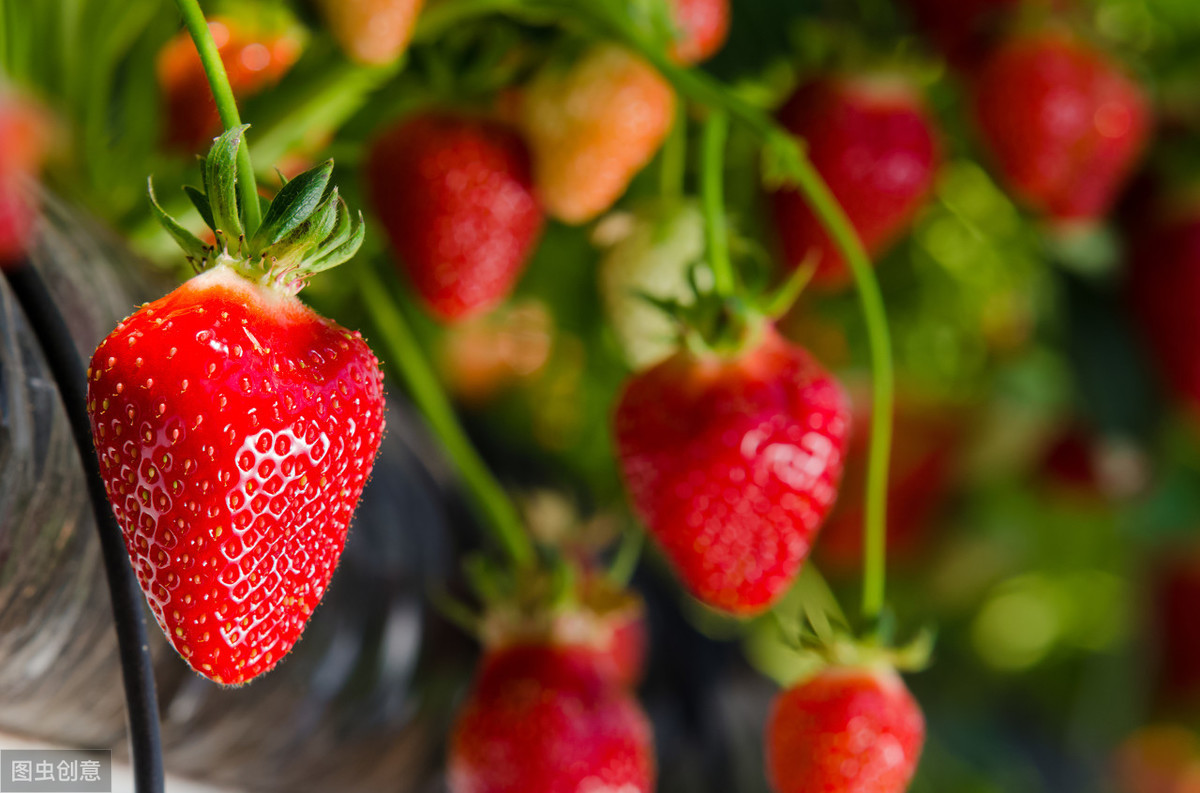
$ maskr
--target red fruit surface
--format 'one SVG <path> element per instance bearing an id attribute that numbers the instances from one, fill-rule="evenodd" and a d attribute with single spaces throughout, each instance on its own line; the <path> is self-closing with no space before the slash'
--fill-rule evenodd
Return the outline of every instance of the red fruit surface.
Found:
<path id="1" fill-rule="evenodd" d="M 652 159 L 673 125 L 675 106 L 674 91 L 662 76 L 643 59 L 614 44 L 595 45 L 566 70 L 553 63 L 540 71 L 521 100 L 521 122 L 533 153 L 537 191 L 549 215 L 567 224 L 581 224 L 592 220 L 618 200 L 639 171 Z"/>
<path id="2" fill-rule="evenodd" d="M 651 726 L 633 697 L 597 670 L 588 651 L 537 645 L 512 646 L 485 656 L 475 687 L 458 718 L 451 739 L 447 776 L 451 793 L 646 793 L 653 790 L 655 774 Z"/>
<path id="3" fill-rule="evenodd" d="M 953 417 L 946 410 L 898 402 L 895 414 L 887 500 L 887 557 L 890 566 L 914 562 L 926 546 L 939 510 L 950 494 L 955 467 L 959 430 Z M 864 492 L 871 426 L 870 395 L 855 392 L 853 420 L 844 478 L 837 505 L 822 531 L 817 550 L 821 570 L 827 574 L 856 572 L 861 570 L 863 550 Z"/>
<path id="4" fill-rule="evenodd" d="M 615 429 L 620 467 L 634 507 L 690 592 L 711 607 L 742 616 L 763 611 L 787 591 L 809 553 L 815 535 L 835 501 L 849 429 L 849 406 L 841 387 L 807 352 L 788 343 L 768 326 L 760 343 L 734 358 L 698 357 L 684 350 L 634 377 L 626 386 L 616 408 Z"/>
<path id="5" fill-rule="evenodd" d="M 898 675 L 889 668 L 828 668 L 813 678 L 777 696 L 766 729 L 767 771 L 774 793 L 904 793 L 915 772 L 924 741 L 924 720 L 921 710 Z"/>
<path id="6" fill-rule="evenodd" d="M 1193 549 L 1178 550 L 1161 560 L 1150 579 L 1154 583 L 1155 633 L 1158 639 L 1158 687 L 1160 701 L 1174 705 L 1200 703 L 1200 621 L 1196 618 L 1200 609 L 1200 551 Z"/>
<path id="7" fill-rule="evenodd" d="M 679 37 L 674 43 L 670 52 L 673 59 L 682 64 L 689 65 L 706 60 L 720 50 L 727 38 L 730 22 L 730 0 L 671 0 L 670 4 L 674 23 L 678 29 Z"/>
<path id="8" fill-rule="evenodd" d="M 361 337 L 312 312 L 295 298 L 251 283 L 221 264 L 126 318 L 97 348 L 89 369 L 88 407 L 102 475 L 137 575 L 154 614 L 175 648 L 196 671 L 218 682 L 238 685 L 272 668 L 293 646 L 326 588 L 342 550 L 350 518 L 375 460 L 384 426 L 384 395 L 377 361 Z"/>
<path id="9" fill-rule="evenodd" d="M 448 115 L 421 115 L 386 132 L 372 145 L 367 171 L 370 200 L 405 271 L 430 310 L 444 321 L 456 320 L 489 310 L 505 299 L 514 287 L 535 247 L 545 219 L 533 191 L 529 155 L 521 138 L 506 126 L 493 121 Z"/>
<path id="10" fill-rule="evenodd" d="M 918 26 L 934 46 L 956 67 L 970 71 L 984 59 L 998 36 L 1006 29 L 1020 23 L 1019 18 L 1027 8 L 1039 9 L 1044 13 L 1064 10 L 1072 5 L 1072 0 L 906 0 Z"/>
<path id="11" fill-rule="evenodd" d="M 159 53 L 157 63 L 158 80 L 165 100 L 165 140 L 169 147 L 185 153 L 199 152 L 221 131 L 221 121 L 201 61 L 189 34 L 183 30 L 171 39 Z M 208 24 L 236 98 L 243 99 L 276 83 L 291 67 L 300 56 L 301 42 L 292 32 L 254 31 L 232 18 L 212 19 Z"/>
<path id="12" fill-rule="evenodd" d="M 1200 412 L 1200 313 L 1196 310 L 1200 297 L 1200 208 L 1184 207 L 1161 207 L 1158 216 L 1136 232 L 1131 242 L 1126 286 L 1130 307 L 1141 337 L 1147 346 L 1162 377 L 1173 394 L 1190 406 L 1194 413 Z"/>
<path id="13" fill-rule="evenodd" d="M 826 77 L 800 86 L 779 112 L 779 120 L 791 132 L 804 141 L 809 158 L 847 214 L 870 255 L 878 256 L 904 234 L 932 189 L 940 157 L 934 125 L 918 93 L 900 78 L 891 76 Z M 851 276 L 840 254 L 801 194 L 791 188 L 772 194 L 772 208 L 787 267 L 793 270 L 810 255 L 817 256 L 814 284 L 832 288 L 848 285 Z"/>
<path id="14" fill-rule="evenodd" d="M 1102 52 L 1071 34 L 1054 29 L 1018 35 L 1007 40 L 983 62 L 974 84 L 974 114 L 984 142 L 1007 188 L 1030 209 L 1058 221 L 1091 221 L 1106 214 L 1145 147 L 1151 126 L 1150 110 L 1143 89 Z"/>

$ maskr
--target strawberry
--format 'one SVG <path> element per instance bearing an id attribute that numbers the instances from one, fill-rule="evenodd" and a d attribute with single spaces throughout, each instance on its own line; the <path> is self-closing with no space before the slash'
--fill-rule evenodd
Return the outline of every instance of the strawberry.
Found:
<path id="1" fill-rule="evenodd" d="M 467 320 L 448 327 L 438 346 L 439 370 L 449 391 L 460 401 L 477 406 L 488 402 L 509 386 L 529 381 L 545 369 L 554 345 L 555 333 L 553 318 L 546 304 L 537 299 L 519 300 L 486 315 Z"/>
<path id="2" fill-rule="evenodd" d="M 1195 617 L 1197 609 L 1200 605 L 1200 548 L 1171 549 L 1155 566 L 1151 580 L 1153 584 L 1154 627 L 1159 646 L 1154 656 L 1157 661 L 1159 699 L 1163 702 L 1175 705 L 1200 703 L 1200 626 Z"/>
<path id="3" fill-rule="evenodd" d="M 474 688 L 456 722 L 449 747 L 448 780 L 450 793 L 576 793 L 608 791 L 643 793 L 653 790 L 655 776 L 651 727 L 633 697 L 598 671 L 590 654 L 577 649 L 529 644 L 512 646 L 486 654 Z"/>
<path id="4" fill-rule="evenodd" d="M 351 59 L 366 65 L 383 65 L 395 61 L 406 49 L 413 33 L 417 19 L 425 0 L 318 0 L 318 5 L 333 37 Z"/>
<path id="5" fill-rule="evenodd" d="M 670 50 L 671 57 L 677 62 L 686 65 L 696 64 L 709 58 L 721 49 L 727 37 L 730 23 L 730 0 L 670 0 L 670 8 L 673 20 L 678 29 L 678 36 Z"/>
<path id="6" fill-rule="evenodd" d="M 0 88 L 0 267 L 18 260 L 24 251 L 36 219 L 37 208 L 27 183 L 36 176 L 49 147 L 50 125 L 42 110 L 28 100 Z"/>
<path id="7" fill-rule="evenodd" d="M 931 192 L 939 160 L 933 122 L 916 90 L 903 79 L 892 75 L 858 75 L 846 77 L 823 77 L 800 86 L 778 113 L 781 124 L 804 141 L 811 161 L 845 211 L 870 255 L 880 255 L 904 233 Z M 813 283 L 830 289 L 847 285 L 851 277 L 840 255 L 800 192 L 785 188 L 772 194 L 772 208 L 787 267 L 794 268 L 813 255 L 817 266 Z"/>
<path id="8" fill-rule="evenodd" d="M 134 569 L 157 620 L 180 655 L 198 672 L 222 684 L 241 684 L 273 667 L 294 645 L 326 588 L 343 546 L 350 518 L 375 460 L 385 423 L 382 378 L 377 361 L 361 337 L 312 312 L 294 296 L 311 273 L 340 263 L 357 249 L 363 234 L 334 189 L 327 191 L 331 162 L 296 178 L 274 199 L 258 231 L 246 239 L 231 178 L 241 127 L 220 137 L 205 163 L 207 195 L 194 192 L 198 205 L 213 216 L 218 245 L 204 245 L 154 206 L 157 214 L 202 272 L 170 294 L 137 310 L 100 343 L 89 365 L 88 405 L 93 437 L 110 503 L 123 532 Z M 242 237 L 234 250 L 221 241 Z"/>
<path id="9" fill-rule="evenodd" d="M 619 235 L 606 252 L 598 268 L 599 286 L 609 322 L 628 361 L 634 368 L 644 368 L 669 356 L 675 350 L 677 331 L 669 316 L 644 298 L 674 299 L 687 304 L 694 299 L 689 283 L 689 269 L 703 261 L 706 248 L 703 214 L 693 202 L 676 206 L 647 206 L 630 215 L 616 214 L 597 225 L 596 236 Z"/>
<path id="10" fill-rule="evenodd" d="M 766 728 L 766 753 L 768 774 L 774 793 L 904 793 L 917 767 L 924 739 L 924 720 L 921 711 L 897 673 L 888 666 L 872 667 L 830 667 L 776 697 Z"/>
<path id="11" fill-rule="evenodd" d="M 1197 793 L 1200 789 L 1200 740 L 1194 731 L 1180 725 L 1159 724 L 1140 727 L 1120 744 L 1115 753 L 1113 769 L 1121 793 Z"/>
<path id="12" fill-rule="evenodd" d="M 1057 29 L 1045 28 L 1012 36 L 1000 45 L 982 64 L 974 84 L 974 115 L 984 143 L 1009 191 L 1032 210 L 1056 222 L 1091 221 L 1105 215 L 1145 147 L 1151 125 L 1150 110 L 1143 89 L 1127 76 L 1108 56 L 1076 36 Z"/>
<path id="13" fill-rule="evenodd" d="M 632 378 L 619 398 L 614 421 L 620 468 L 635 508 L 689 590 L 708 606 L 737 615 L 749 615 L 765 610 L 788 590 L 809 552 L 815 535 L 835 500 L 849 429 L 849 409 L 843 389 L 803 349 L 790 345 L 768 325 L 762 325 L 759 339 L 730 356 L 686 349 Z"/>
<path id="14" fill-rule="evenodd" d="M 1140 333 L 1170 391 L 1191 408 L 1193 414 L 1200 414 L 1200 321 L 1195 309 L 1196 301 L 1200 296 L 1200 204 L 1187 201 L 1173 206 L 1160 206 L 1156 216 L 1135 232 L 1131 241 L 1126 289 L 1130 307 Z"/>
<path id="15" fill-rule="evenodd" d="M 165 141 L 168 148 L 189 154 L 199 151 L 221 129 L 220 118 L 200 58 L 188 33 L 183 30 L 167 42 L 158 54 L 157 67 L 158 82 L 165 101 L 166 126 Z M 208 26 L 236 97 L 243 99 L 277 83 L 290 69 L 301 54 L 301 41 L 293 28 L 283 24 L 277 29 L 247 24 L 235 18 L 221 17 L 209 21 Z"/>
<path id="16" fill-rule="evenodd" d="M 544 216 L 533 193 L 528 152 L 519 136 L 501 123 L 455 115 L 428 114 L 415 117 L 383 133 L 370 148 L 367 172 L 370 198 L 397 256 L 427 307 L 443 321 L 457 320 L 490 310 L 508 296 L 528 261 L 541 232 Z"/>
<path id="17" fill-rule="evenodd" d="M 984 59 L 1000 33 L 1019 22 L 1019 18 L 1028 11 L 1045 13 L 1064 10 L 1072 4 L 1072 0 L 905 0 L 917 24 L 931 42 L 954 66 L 970 71 Z"/>
<path id="18" fill-rule="evenodd" d="M 613 44 L 597 44 L 565 71 L 553 63 L 542 70 L 530 84 L 521 102 L 521 120 L 533 153 L 535 185 L 549 215 L 568 224 L 583 224 L 607 209 L 624 193 L 631 180 L 654 156 L 673 124 L 675 98 L 670 86 L 649 64 L 628 51 Z"/>

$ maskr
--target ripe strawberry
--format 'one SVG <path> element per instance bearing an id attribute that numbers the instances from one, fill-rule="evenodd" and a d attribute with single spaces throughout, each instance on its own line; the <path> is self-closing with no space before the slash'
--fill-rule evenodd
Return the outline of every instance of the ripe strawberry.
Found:
<path id="1" fill-rule="evenodd" d="M 890 76 L 824 77 L 801 86 L 778 113 L 782 125 L 804 140 L 810 159 L 842 206 L 871 256 L 881 254 L 904 233 L 932 190 L 939 159 L 933 123 L 916 90 L 901 78 Z M 787 267 L 794 268 L 811 255 L 817 254 L 814 284 L 834 288 L 846 285 L 851 277 L 843 260 L 804 198 L 796 190 L 786 189 L 774 192 L 771 203 Z"/>
<path id="2" fill-rule="evenodd" d="M 206 246 L 153 207 L 202 272 L 172 293 L 137 310 L 99 344 L 89 367 L 88 409 L 101 472 L 136 573 L 156 617 L 172 644 L 195 670 L 219 683 L 240 684 L 272 668 L 293 646 L 326 588 L 342 549 L 351 515 L 372 467 L 383 433 L 384 401 L 379 364 L 361 337 L 312 312 L 294 296 L 310 273 L 336 265 L 355 253 L 363 235 L 334 189 L 326 193 L 332 163 L 296 178 L 273 201 L 258 232 L 246 239 L 230 177 L 242 130 L 237 128 L 219 138 L 204 165 L 209 193 L 199 203 L 213 215 L 217 241 L 240 237 L 236 257 L 225 245 Z"/>
<path id="3" fill-rule="evenodd" d="M 807 793 L 821 791 L 832 793 L 904 793 L 915 771 L 924 741 L 924 719 L 919 707 L 896 672 L 890 668 L 833 667 L 779 695 L 774 704 L 766 729 L 766 751 L 768 775 L 775 793 Z"/>
<path id="4" fill-rule="evenodd" d="M 1131 242 L 1126 286 L 1131 310 L 1141 336 L 1148 347 L 1160 373 L 1173 394 L 1183 400 L 1195 414 L 1200 411 L 1200 319 L 1196 312 L 1196 300 L 1200 298 L 1200 205 L 1188 202 L 1177 206 L 1161 206 L 1154 219 L 1134 233 Z"/>
<path id="5" fill-rule="evenodd" d="M 730 0 L 671 0 L 670 5 L 673 19 L 678 29 L 679 36 L 672 46 L 670 53 L 674 60 L 686 66 L 706 60 L 720 50 L 727 38 L 730 22 Z"/>
<path id="6" fill-rule="evenodd" d="M 1151 124 L 1149 104 L 1141 87 L 1124 74 L 1115 62 L 1083 40 L 1054 28 L 1010 37 L 983 62 L 974 84 L 975 119 L 996 167 L 1012 192 L 1029 208 L 1055 221 L 1090 221 L 1105 215 L 1145 147 Z"/>
<path id="7" fill-rule="evenodd" d="M 803 349 L 790 345 L 769 326 L 763 326 L 761 341 L 729 358 L 683 350 L 630 380 L 618 401 L 615 426 L 620 468 L 636 509 L 690 591 L 709 606 L 738 615 L 761 613 L 788 590 L 807 556 L 816 533 L 835 500 L 849 428 L 849 407 L 841 387 Z"/>
<path id="8" fill-rule="evenodd" d="M 197 51 L 188 33 L 183 30 L 165 44 L 157 59 L 158 82 L 165 100 L 166 125 L 165 142 L 172 149 L 190 154 L 201 150 L 221 129 L 220 118 Z M 282 27 L 278 30 L 252 27 L 234 18 L 221 17 L 209 21 L 208 26 L 217 47 L 234 93 L 241 100 L 277 83 L 297 60 L 301 51 L 301 40 L 292 28 Z"/>
<path id="9" fill-rule="evenodd" d="M 624 793 L 647 793 L 653 789 L 655 772 L 650 724 L 634 699 L 597 670 L 589 653 L 577 649 L 534 645 L 517 645 L 485 655 L 477 682 L 454 727 L 449 751 L 448 778 L 450 793 L 582 793 L 586 791 L 620 791 Z"/>
<path id="10" fill-rule="evenodd" d="M 317 0 L 331 34 L 350 58 L 365 65 L 381 65 L 393 62 L 405 51 L 425 0 Z"/>
<path id="11" fill-rule="evenodd" d="M 706 248 L 703 213 L 696 204 L 686 203 L 676 206 L 653 206 L 642 208 L 630 216 L 614 216 L 597 226 L 597 236 L 618 224 L 624 225 L 621 236 L 606 252 L 598 268 L 599 284 L 608 320 L 627 359 L 634 368 L 645 368 L 669 356 L 677 346 L 678 329 L 667 314 L 646 300 L 645 296 L 668 300 L 673 299 L 685 304 L 695 301 L 687 271 L 703 260 Z"/>
<path id="12" fill-rule="evenodd" d="M 452 115 L 421 115 L 387 131 L 372 145 L 367 170 L 370 199 L 406 272 L 429 309 L 444 321 L 458 320 L 491 309 L 507 297 L 522 272 L 538 240 L 543 223 L 543 214 L 532 192 L 529 158 L 524 144 L 515 133 L 497 122 Z"/>
<path id="13" fill-rule="evenodd" d="M 522 100 L 522 124 L 534 156 L 535 185 L 549 215 L 569 224 L 586 223 L 610 207 L 624 192 L 633 178 L 652 158 L 672 127 L 675 101 L 671 87 L 650 65 L 626 50 L 611 44 L 596 45 L 565 71 L 551 64 L 535 77 Z"/>

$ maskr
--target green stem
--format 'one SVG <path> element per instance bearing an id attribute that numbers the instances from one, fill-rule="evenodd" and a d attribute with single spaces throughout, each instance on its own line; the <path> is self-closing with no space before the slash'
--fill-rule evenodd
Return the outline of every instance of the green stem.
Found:
<path id="1" fill-rule="evenodd" d="M 510 499 L 483 462 L 467 437 L 412 331 L 381 280 L 368 266 L 359 265 L 354 279 L 371 320 L 387 352 L 393 374 L 408 387 L 409 393 L 458 471 L 478 516 L 518 567 L 528 566 L 534 559 L 534 549 L 521 520 Z"/>
<path id="2" fill-rule="evenodd" d="M 668 137 L 664 144 L 660 157 L 660 192 L 665 202 L 669 204 L 677 203 L 683 195 L 686 170 L 687 150 L 687 123 L 681 103 L 676 102 L 675 119 Z"/>
<path id="3" fill-rule="evenodd" d="M 611 581 L 623 587 L 628 585 L 637 566 L 644 543 L 645 532 L 639 527 L 631 524 L 623 533 L 616 555 L 609 569 L 609 577 Z"/>
<path id="4" fill-rule="evenodd" d="M 724 155 L 728 132 L 729 120 L 727 114 L 719 110 L 713 110 L 703 127 L 702 151 L 701 188 L 709 263 L 713 271 L 715 292 L 722 298 L 731 298 L 736 290 L 736 279 L 730 255 L 724 203 Z"/>
<path id="5" fill-rule="evenodd" d="M 196 47 L 213 94 L 221 121 L 226 129 L 242 125 L 234 95 L 216 45 L 208 29 L 207 22 L 197 0 L 174 0 Z M 248 143 L 243 135 L 238 154 L 239 187 L 242 205 L 243 223 L 246 236 L 250 237 L 261 223 L 261 212 L 257 191 L 257 184 L 252 165 Z"/>

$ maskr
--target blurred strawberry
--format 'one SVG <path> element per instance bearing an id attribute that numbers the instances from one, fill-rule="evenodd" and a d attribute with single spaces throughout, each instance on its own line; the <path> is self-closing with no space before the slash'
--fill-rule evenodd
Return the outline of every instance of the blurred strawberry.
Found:
<path id="1" fill-rule="evenodd" d="M 317 0 L 330 32 L 351 59 L 366 65 L 383 65 L 396 61 L 407 47 L 425 0 Z"/>
<path id="2" fill-rule="evenodd" d="M 1150 725 L 1138 729 L 1121 743 L 1115 752 L 1113 769 L 1120 793 L 1200 793 L 1200 742 L 1194 732 L 1182 726 L 1168 725 Z"/>
<path id="3" fill-rule="evenodd" d="M 505 125 L 486 119 L 447 114 L 422 114 L 385 131 L 371 147 L 366 174 L 371 202 L 403 267 L 428 308 L 443 321 L 458 320 L 490 310 L 507 297 L 523 271 L 540 237 L 544 216 L 532 190 L 528 151 L 519 136 Z"/>
<path id="4" fill-rule="evenodd" d="M 655 774 L 651 727 L 644 713 L 629 693 L 597 670 L 593 656 L 578 649 L 531 644 L 508 647 L 485 655 L 476 684 L 457 720 L 450 741 L 447 776 L 450 793 L 583 793 L 587 791 L 619 791 L 623 793 L 651 793 Z"/>
<path id="5" fill-rule="evenodd" d="M 671 87 L 648 63 L 613 43 L 595 46 L 567 69 L 552 63 L 536 76 L 522 99 L 521 117 L 534 158 L 534 175 L 538 192 L 550 216 L 569 224 L 583 224 L 606 210 L 622 195 L 635 175 L 652 159 L 672 126 L 675 100 Z"/>
<path id="6" fill-rule="evenodd" d="M 810 550 L 813 539 L 834 502 L 842 468 L 850 416 L 843 389 L 806 351 L 783 340 L 771 326 L 762 326 L 758 338 L 727 354 L 695 352 L 686 348 L 628 381 L 614 412 L 619 465 L 636 510 L 690 592 L 708 606 L 739 616 L 764 612 L 790 588 Z"/>
<path id="7" fill-rule="evenodd" d="M 767 772 L 774 793 L 905 793 L 915 772 L 926 735 L 922 712 L 896 671 L 885 667 L 829 667 L 811 678 L 777 696 L 766 729 Z"/>
<path id="8" fill-rule="evenodd" d="M 1006 186 L 1029 208 L 1057 222 L 1093 221 L 1106 214 L 1144 149 L 1151 127 L 1150 109 L 1143 89 L 1123 72 L 1117 63 L 1083 39 L 1053 27 L 1011 36 L 983 62 L 974 84 L 975 117 L 986 146 Z"/>
<path id="9" fill-rule="evenodd" d="M 521 300 L 490 313 L 448 326 L 439 346 L 439 368 L 448 388 L 461 401 L 475 405 L 486 403 L 511 384 L 533 376 L 542 371 L 549 358 L 554 339 L 553 319 L 544 303 L 536 300 Z"/>
<path id="10" fill-rule="evenodd" d="M 1159 205 L 1154 218 L 1137 230 L 1131 240 L 1126 284 L 1130 306 L 1142 338 L 1148 346 L 1162 376 L 1172 392 L 1187 403 L 1196 414 L 1200 416 L 1200 314 L 1196 309 L 1200 294 L 1200 205 L 1193 200 L 1170 206 Z"/>
<path id="11" fill-rule="evenodd" d="M 36 200 L 30 183 L 36 176 L 51 145 L 52 126 L 43 111 L 31 102 L 6 89 L 0 88 L 0 268 L 20 259 L 35 223 L 37 213 Z"/>
<path id="12" fill-rule="evenodd" d="M 182 30 L 165 44 L 157 59 L 158 82 L 165 100 L 166 126 L 165 144 L 171 149 L 190 154 L 204 149 L 221 130 L 221 121 L 200 58 L 188 33 Z M 208 26 L 236 97 L 244 99 L 276 83 L 292 66 L 300 55 L 302 43 L 296 29 L 285 24 L 270 28 L 256 25 L 236 17 L 220 17 L 209 21 Z"/>
<path id="13" fill-rule="evenodd" d="M 672 16 L 679 34 L 671 49 L 671 57 L 681 64 L 690 65 L 706 60 L 720 50 L 727 38 L 730 22 L 730 0 L 670 0 Z"/>
<path id="14" fill-rule="evenodd" d="M 788 130 L 803 140 L 809 157 L 846 213 L 870 255 L 877 257 L 905 233 L 932 189 L 940 157 L 934 125 L 917 90 L 898 75 L 827 76 L 800 86 L 779 112 L 779 119 Z M 851 276 L 840 254 L 801 194 L 791 188 L 772 194 L 774 218 L 788 269 L 796 268 L 808 257 L 816 255 L 814 284 L 832 288 L 847 285 Z"/>
<path id="15" fill-rule="evenodd" d="M 1073 423 L 1053 439 L 1048 447 L 1037 476 L 1056 493 L 1082 501 L 1102 503 L 1115 499 L 1126 498 L 1141 491 L 1148 481 L 1148 462 L 1143 452 L 1130 442 L 1100 436 L 1079 423 Z"/>
<path id="16" fill-rule="evenodd" d="M 598 225 L 596 236 L 613 233 L 612 227 L 619 224 L 622 228 L 614 234 L 620 237 L 606 252 L 598 268 L 600 290 L 609 322 L 630 364 L 639 370 L 668 357 L 677 348 L 679 331 L 677 325 L 663 310 L 652 304 L 646 297 L 690 303 L 694 302 L 694 294 L 689 281 L 689 269 L 703 262 L 706 246 L 703 214 L 695 204 L 686 203 L 673 206 L 645 206 L 631 214 L 614 215 Z"/>
<path id="17" fill-rule="evenodd" d="M 889 565 L 912 562 L 925 547 L 939 510 L 945 503 L 952 487 L 960 430 L 952 412 L 902 400 L 896 406 L 887 498 L 887 548 Z M 864 491 L 871 425 L 870 394 L 864 389 L 852 392 L 853 416 L 844 478 L 837 505 L 822 531 L 816 550 L 822 570 L 829 574 L 861 571 L 863 549 Z"/>
<path id="18" fill-rule="evenodd" d="M 1200 611 L 1200 549 L 1193 548 L 1173 551 L 1164 555 L 1153 571 L 1151 580 L 1154 588 L 1153 602 L 1155 610 L 1154 626 L 1159 648 L 1158 688 L 1160 701 L 1171 706 L 1200 704 L 1200 621 L 1195 617 Z"/>

